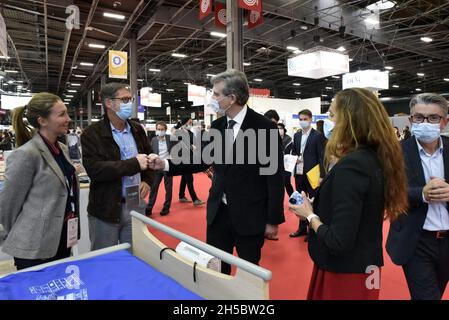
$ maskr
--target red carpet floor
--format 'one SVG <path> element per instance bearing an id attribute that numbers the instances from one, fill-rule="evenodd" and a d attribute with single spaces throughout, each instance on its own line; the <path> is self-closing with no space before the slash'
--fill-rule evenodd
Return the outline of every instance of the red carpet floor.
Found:
<path id="1" fill-rule="evenodd" d="M 292 213 L 286 209 L 285 214 L 286 222 L 280 226 L 279 241 L 265 241 L 262 254 L 261 266 L 272 271 L 273 277 L 270 283 L 270 299 L 302 299 L 306 298 L 312 267 L 312 262 L 307 251 L 307 245 L 302 238 L 289 238 L 289 233 L 297 229 L 298 218 Z M 180 203 L 178 197 L 180 177 L 174 177 L 173 199 L 170 214 L 166 216 L 159 216 L 165 195 L 164 184 L 160 186 L 157 202 L 153 210 L 152 218 L 171 227 L 205 242 L 206 235 L 206 206 L 195 207 L 191 204 Z M 381 286 L 380 299 L 385 300 L 406 300 L 410 298 L 405 279 L 401 267 L 394 265 L 385 251 L 384 253 L 385 266 L 381 270 Z M 198 196 L 201 200 L 206 201 L 211 182 L 205 174 L 195 174 L 194 179 L 195 189 Z M 152 230 L 158 238 L 168 246 L 175 248 L 179 241 L 157 231 Z M 388 232 L 389 225 L 386 221 L 384 228 L 384 242 Z M 449 297 L 449 293 L 447 289 L 444 297 L 446 301 Z M 287 208 L 287 196 L 284 206 Z M 186 196 L 190 199 L 187 189 Z"/>

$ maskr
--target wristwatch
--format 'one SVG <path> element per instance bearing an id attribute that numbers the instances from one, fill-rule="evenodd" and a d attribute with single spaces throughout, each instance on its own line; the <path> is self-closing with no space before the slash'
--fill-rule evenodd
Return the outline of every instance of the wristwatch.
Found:
<path id="1" fill-rule="evenodd" d="M 320 220 L 319 216 L 315 214 L 312 213 L 312 214 L 307 217 L 307 219 L 310 225 L 312 219 L 314 218 L 318 218 L 316 219 Z"/>

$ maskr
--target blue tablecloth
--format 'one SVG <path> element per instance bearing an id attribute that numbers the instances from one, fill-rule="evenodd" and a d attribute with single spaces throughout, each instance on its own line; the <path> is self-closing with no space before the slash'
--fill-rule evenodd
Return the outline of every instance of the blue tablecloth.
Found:
<path id="1" fill-rule="evenodd" d="M 196 300 L 202 298 L 183 287 L 175 281 L 159 272 L 142 260 L 125 250 L 87 259 L 63 263 L 40 270 L 14 274 L 0 279 L 0 300 L 121 300 L 179 300 Z"/>

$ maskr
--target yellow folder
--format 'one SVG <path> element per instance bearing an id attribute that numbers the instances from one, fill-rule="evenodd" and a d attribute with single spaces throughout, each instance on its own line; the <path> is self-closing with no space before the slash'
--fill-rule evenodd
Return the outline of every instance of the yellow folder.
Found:
<path id="1" fill-rule="evenodd" d="M 306 173 L 308 180 L 312 188 L 315 189 L 317 188 L 319 184 L 320 174 L 320 168 L 318 163 L 317 165 L 310 170 Z"/>

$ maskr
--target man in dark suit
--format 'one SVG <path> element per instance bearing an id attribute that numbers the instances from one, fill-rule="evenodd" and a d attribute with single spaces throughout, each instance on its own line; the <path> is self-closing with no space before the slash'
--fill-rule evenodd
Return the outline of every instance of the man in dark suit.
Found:
<path id="1" fill-rule="evenodd" d="M 159 214 L 163 216 L 168 214 L 170 209 L 172 198 L 172 185 L 173 177 L 168 175 L 163 172 L 157 171 L 155 174 L 154 180 L 152 185 L 148 204 L 145 213 L 147 216 L 151 216 L 154 205 L 157 198 L 158 190 L 162 179 L 164 179 L 165 191 L 166 191 L 165 200 L 162 211 Z M 170 153 L 175 142 L 170 140 L 170 136 L 167 132 L 167 126 L 165 122 L 161 121 L 156 124 L 156 136 L 152 138 L 151 142 L 151 146 L 154 153 L 159 155 L 161 159 L 165 160 L 170 158 Z"/>
<path id="2" fill-rule="evenodd" d="M 401 142 L 404 155 L 408 179 L 409 208 L 407 213 L 391 224 L 386 247 L 389 255 L 394 263 L 403 267 L 412 300 L 440 300 L 443 294 L 449 279 L 449 216 L 448 212 L 449 186 L 449 138 L 440 135 L 441 130 L 447 125 L 448 103 L 442 95 L 427 93 L 414 96 L 410 103 L 410 119 L 412 126 L 412 137 Z"/>
<path id="3" fill-rule="evenodd" d="M 243 73 L 235 70 L 228 70 L 212 78 L 213 94 L 210 105 L 217 113 L 222 113 L 226 115 L 213 122 L 208 137 L 214 136 L 218 139 L 210 143 L 219 150 L 224 151 L 219 161 L 215 158 L 210 162 L 214 170 L 213 180 L 207 204 L 207 243 L 232 254 L 235 246 L 239 257 L 258 265 L 261 255 L 261 249 L 264 243 L 264 236 L 275 237 L 278 231 L 278 225 L 284 222 L 283 203 L 284 199 L 283 182 L 283 158 L 280 139 L 276 125 L 261 115 L 246 106 L 249 95 L 249 89 L 246 77 Z M 179 175 L 188 172 L 203 172 L 211 165 L 205 163 L 202 157 L 202 164 L 174 164 L 171 160 L 162 161 L 157 155 L 150 155 L 149 166 L 159 170 L 163 169 L 172 175 Z M 254 162 L 250 161 L 250 146 L 255 148 L 255 153 L 260 154 L 260 145 L 265 145 L 270 152 L 270 161 L 268 165 L 259 158 Z M 231 269 L 228 264 L 222 263 L 222 273 L 230 274 Z M 267 173 L 262 169 L 271 168 L 271 160 L 275 163 L 273 173 Z M 242 138 L 251 133 L 255 133 L 256 141 Z M 235 158 L 239 158 L 243 153 L 244 157 L 243 164 L 236 163 Z M 232 158 L 226 156 L 227 152 L 236 156 Z M 259 137 L 260 132 L 266 133 L 266 137 Z M 275 135 L 273 144 L 269 136 L 273 137 L 273 131 Z M 232 162 L 222 160 L 227 158 L 231 158 Z M 217 140 L 226 141 L 218 144 Z"/>
<path id="4" fill-rule="evenodd" d="M 310 198 L 314 198 L 317 190 L 312 188 L 306 175 L 306 173 L 316 166 L 318 164 L 320 168 L 320 180 L 324 177 L 325 173 L 324 166 L 324 139 L 323 135 L 311 127 L 312 113 L 309 109 L 305 109 L 299 112 L 299 122 L 302 129 L 300 132 L 295 133 L 293 141 L 293 147 L 292 154 L 299 156 L 295 172 L 295 177 L 296 189 L 300 192 L 304 191 Z M 300 219 L 297 231 L 290 234 L 290 237 L 297 237 L 307 235 L 307 222 Z"/>

